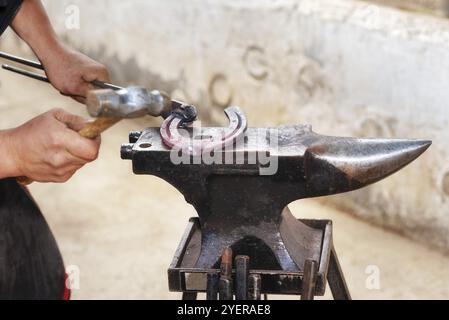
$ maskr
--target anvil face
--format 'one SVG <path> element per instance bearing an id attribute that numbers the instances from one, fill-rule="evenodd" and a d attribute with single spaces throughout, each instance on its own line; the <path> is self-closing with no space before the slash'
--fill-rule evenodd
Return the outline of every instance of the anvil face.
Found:
<path id="1" fill-rule="evenodd" d="M 163 144 L 158 129 L 150 127 L 138 137 L 133 136 L 132 144 L 122 146 L 122 158 L 132 160 L 135 174 L 146 174 L 158 176 L 175 186 L 196 209 L 200 218 L 202 237 L 196 268 L 212 268 L 218 265 L 223 248 L 230 246 L 236 254 L 244 254 L 251 257 L 251 268 L 292 271 L 300 271 L 307 259 L 320 260 L 322 231 L 311 228 L 297 221 L 289 211 L 287 205 L 295 200 L 341 193 L 359 189 L 393 174 L 417 158 L 431 145 L 431 141 L 413 140 L 366 139 L 322 136 L 313 132 L 310 127 L 301 125 L 266 129 L 248 128 L 244 139 L 236 142 L 233 148 L 218 150 L 203 159 L 190 157 L 184 158 L 184 162 Z M 199 134 L 195 132 L 194 137 L 213 137 L 221 135 L 222 128 L 204 128 Z"/>

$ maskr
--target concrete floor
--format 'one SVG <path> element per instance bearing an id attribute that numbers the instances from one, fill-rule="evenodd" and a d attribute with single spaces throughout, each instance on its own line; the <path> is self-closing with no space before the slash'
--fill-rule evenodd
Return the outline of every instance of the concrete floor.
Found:
<path id="1" fill-rule="evenodd" d="M 182 196 L 167 183 L 151 176 L 137 177 L 132 174 L 130 162 L 120 160 L 119 154 L 120 144 L 126 142 L 129 131 L 141 129 L 145 126 L 158 125 L 146 121 L 124 122 L 104 134 L 101 155 L 97 162 L 83 169 L 68 183 L 63 185 L 47 184 L 32 184 L 31 190 L 54 231 L 67 265 L 77 265 L 80 270 L 80 289 L 74 291 L 73 299 L 177 299 L 180 295 L 168 292 L 166 271 L 189 218 L 196 215 L 193 208 L 186 204 Z M 335 244 L 354 299 L 449 299 L 449 258 L 397 235 L 362 222 L 334 209 L 322 206 L 312 201 L 302 201 L 291 204 L 291 210 L 299 217 L 325 218 L 334 220 Z M 52 107 L 62 107 L 80 114 L 85 114 L 82 107 L 59 95 L 46 85 L 2 73 L 0 112 L 0 128 L 12 127 Z M 380 290 L 369 290 L 366 285 L 368 275 L 366 271 L 374 270 L 369 266 L 375 266 L 380 272 Z"/>

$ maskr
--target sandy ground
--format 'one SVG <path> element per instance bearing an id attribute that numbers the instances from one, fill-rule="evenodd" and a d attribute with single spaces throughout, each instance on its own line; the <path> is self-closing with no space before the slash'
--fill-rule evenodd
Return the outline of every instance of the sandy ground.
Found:
<path id="1" fill-rule="evenodd" d="M 63 185 L 47 184 L 33 184 L 31 189 L 55 233 L 67 265 L 77 266 L 80 271 L 80 289 L 74 291 L 73 299 L 178 299 L 180 294 L 168 292 L 166 271 L 189 218 L 196 214 L 177 191 L 165 182 L 150 176 L 137 177 L 132 174 L 130 162 L 120 160 L 120 144 L 127 141 L 128 132 L 157 124 L 148 120 L 123 122 L 105 134 L 100 158 L 97 162 L 83 169 L 68 183 Z M 399 236 L 359 221 L 342 212 L 322 206 L 312 201 L 301 201 L 291 205 L 291 210 L 299 217 L 332 219 L 334 223 L 335 243 L 349 287 L 354 299 L 449 299 L 449 258 Z M 77 113 L 84 114 L 82 107 L 59 95 L 46 85 L 2 73 L 1 77 L 2 83 L 1 91 L 2 101 L 14 101 L 10 105 L 0 101 L 0 128 L 12 127 L 52 107 L 61 107 Z M 373 270 L 379 270 L 380 289 L 366 288 Z"/>

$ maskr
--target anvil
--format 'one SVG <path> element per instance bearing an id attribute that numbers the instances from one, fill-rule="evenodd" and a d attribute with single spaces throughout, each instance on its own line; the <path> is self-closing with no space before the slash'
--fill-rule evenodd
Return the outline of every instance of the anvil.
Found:
<path id="1" fill-rule="evenodd" d="M 264 270 L 282 270 L 288 272 L 301 272 L 306 260 L 320 261 L 323 230 L 311 227 L 295 219 L 287 207 L 291 202 L 300 199 L 332 195 L 356 190 L 383 179 L 403 168 L 417 158 L 431 145 L 431 141 L 423 140 L 369 139 L 324 136 L 313 132 L 310 125 L 297 125 L 266 129 L 254 128 L 247 129 L 243 139 L 237 139 L 231 147 L 216 150 L 205 159 L 191 154 L 182 163 L 162 139 L 159 128 L 149 128 L 140 133 L 131 134 L 130 144 L 122 145 L 122 158 L 132 160 L 134 173 L 158 176 L 173 185 L 184 195 L 187 202 L 193 205 L 199 216 L 201 235 L 200 245 L 194 258 L 194 268 L 211 269 L 217 268 L 224 248 L 231 247 L 236 254 L 251 256 L 251 269 Z M 218 136 L 226 136 L 226 128 L 204 128 L 199 131 L 188 130 L 192 139 L 213 139 Z"/>

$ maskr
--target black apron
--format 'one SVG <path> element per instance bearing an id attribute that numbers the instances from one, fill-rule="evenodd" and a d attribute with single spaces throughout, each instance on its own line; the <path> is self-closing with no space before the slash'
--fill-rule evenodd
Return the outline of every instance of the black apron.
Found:
<path id="1" fill-rule="evenodd" d="M 13 179 L 0 180 L 0 299 L 60 299 L 67 298 L 68 293 L 65 287 L 66 276 L 62 258 L 56 242 L 48 225 L 39 209 L 26 188 L 21 186 Z M 0 0 L 0 36 L 13 19 L 21 4 L 22 0 Z"/>
<path id="2" fill-rule="evenodd" d="M 15 179 L 0 180 L 0 299 L 63 299 L 67 294 L 65 287 L 65 271 L 61 255 L 56 242 L 49 227 L 39 209 L 26 189 L 18 185 Z"/>
<path id="3" fill-rule="evenodd" d="M 0 35 L 2 34 L 9 25 L 13 19 L 17 12 L 22 2 L 22 0 L 0 0 Z"/>

